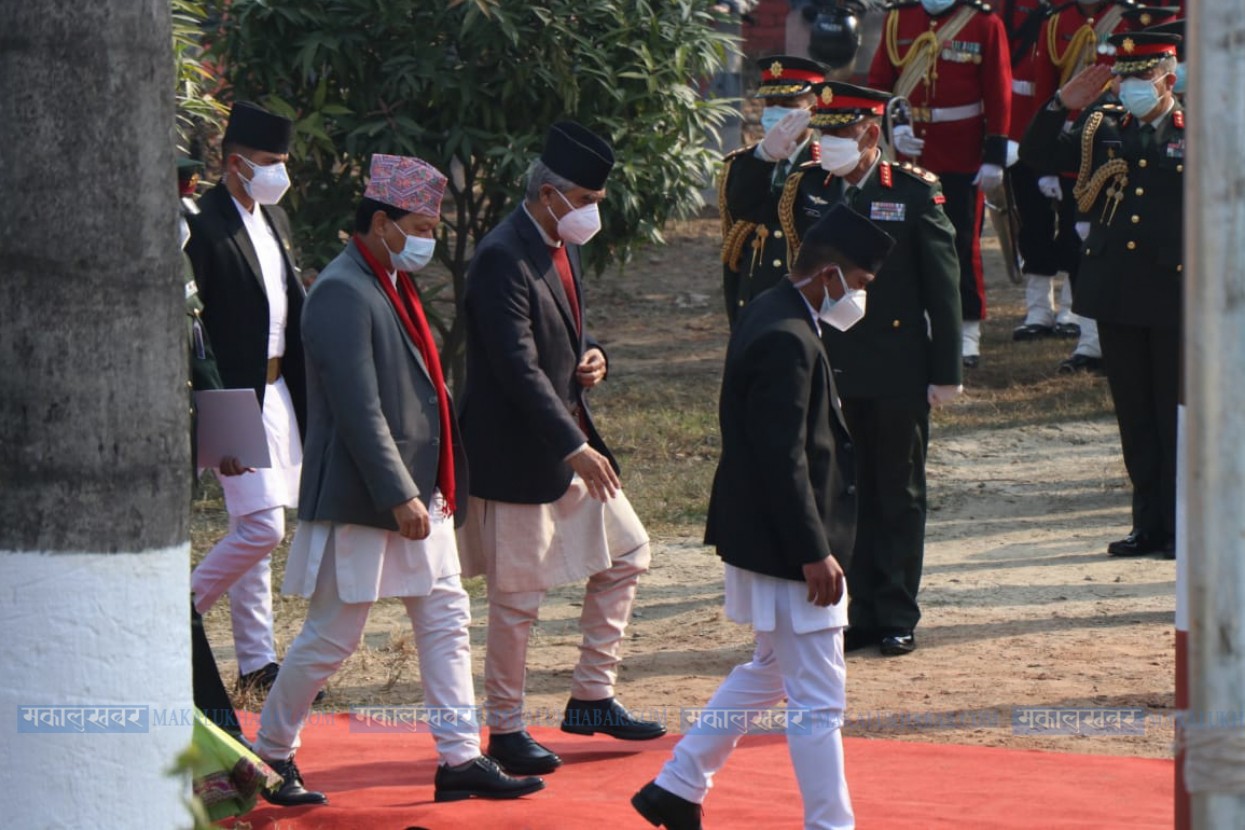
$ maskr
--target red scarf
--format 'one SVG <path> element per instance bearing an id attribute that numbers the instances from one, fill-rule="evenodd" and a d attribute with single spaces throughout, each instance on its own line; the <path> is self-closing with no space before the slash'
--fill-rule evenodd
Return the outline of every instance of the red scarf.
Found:
<path id="1" fill-rule="evenodd" d="M 421 302 L 407 273 L 398 270 L 396 284 L 391 282 L 385 269 L 366 247 L 361 237 L 356 233 L 354 242 L 376 277 L 386 296 L 398 315 L 405 331 L 422 355 L 437 394 L 441 436 L 437 484 L 446 503 L 445 515 L 452 516 L 456 510 L 454 459 L 452 440 L 453 432 L 449 402 L 440 359 Z"/>

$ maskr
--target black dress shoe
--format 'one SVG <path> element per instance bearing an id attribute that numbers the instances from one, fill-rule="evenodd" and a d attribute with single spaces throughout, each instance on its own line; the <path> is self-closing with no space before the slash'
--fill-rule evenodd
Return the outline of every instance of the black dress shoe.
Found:
<path id="1" fill-rule="evenodd" d="M 239 693 L 261 694 L 266 696 L 275 683 L 280 667 L 278 663 L 271 662 L 260 669 L 239 676 L 236 685 L 235 690 Z M 325 697 L 325 690 L 320 690 L 316 695 L 313 702 L 320 703 Z"/>
<path id="2" fill-rule="evenodd" d="M 664 827 L 668 830 L 701 830 L 702 806 L 679 797 L 650 781 L 632 797 L 631 803 L 635 810 L 655 827 Z"/>
<path id="3" fill-rule="evenodd" d="M 1081 333 L 1081 328 L 1079 324 L 1066 322 L 1064 323 L 1056 323 L 1053 329 L 1053 336 L 1068 339 L 1079 338 Z"/>
<path id="4" fill-rule="evenodd" d="M 908 654 L 916 650 L 917 646 L 913 631 L 909 629 L 891 631 L 883 636 L 880 642 L 880 653 L 885 656 L 900 656 Z"/>
<path id="5" fill-rule="evenodd" d="M 562 758 L 537 742 L 524 730 L 516 732 L 499 734 L 491 731 L 486 754 L 494 760 L 508 773 L 515 775 L 538 775 L 552 772 L 562 765 Z"/>
<path id="6" fill-rule="evenodd" d="M 1141 556 L 1156 553 L 1166 554 L 1170 549 L 1174 557 L 1174 546 L 1172 538 L 1166 534 L 1134 530 L 1123 539 L 1109 543 L 1107 550 L 1108 555 L 1120 557 Z"/>
<path id="7" fill-rule="evenodd" d="M 613 696 L 604 700 L 588 701 L 571 698 L 568 702 L 561 727 L 562 731 L 573 734 L 588 735 L 602 733 L 621 740 L 652 740 L 666 735 L 666 726 L 654 721 L 645 721 L 634 718 Z"/>
<path id="8" fill-rule="evenodd" d="M 479 757 L 455 767 L 439 765 L 435 774 L 435 802 L 446 802 L 466 800 L 474 797 L 478 798 L 498 800 L 514 799 L 534 793 L 544 788 L 545 782 L 537 777 L 513 777 L 503 772 L 496 762 L 486 756 Z"/>
<path id="9" fill-rule="evenodd" d="M 1037 324 L 1023 324 L 1013 329 L 1013 340 L 1018 342 L 1023 341 L 1029 341 L 1041 339 L 1051 336 L 1055 330 L 1052 326 Z"/>
<path id="10" fill-rule="evenodd" d="M 844 635 L 844 652 L 852 652 L 878 645 L 881 639 L 881 634 L 874 629 L 857 626 L 848 628 Z"/>
<path id="11" fill-rule="evenodd" d="M 980 361 L 980 355 L 966 355 L 962 357 L 962 367 L 972 369 L 978 368 Z"/>
<path id="12" fill-rule="evenodd" d="M 1100 358 L 1077 353 L 1061 362 L 1058 367 L 1058 372 L 1062 374 L 1073 374 L 1079 372 L 1098 374 L 1103 374 L 1103 364 Z"/>
<path id="13" fill-rule="evenodd" d="M 265 801 L 280 806 L 298 806 L 327 804 L 328 800 L 324 793 L 305 789 L 301 774 L 292 758 L 280 761 L 263 759 L 283 780 L 280 786 L 272 791 L 261 791 Z"/>

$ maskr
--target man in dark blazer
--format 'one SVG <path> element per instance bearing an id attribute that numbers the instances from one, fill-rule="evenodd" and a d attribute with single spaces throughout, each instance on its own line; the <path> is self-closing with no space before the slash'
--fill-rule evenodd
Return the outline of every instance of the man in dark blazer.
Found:
<path id="1" fill-rule="evenodd" d="M 700 830 L 700 808 L 714 775 L 725 763 L 744 730 L 734 725 L 731 713 L 748 711 L 747 721 L 787 699 L 789 747 L 804 804 L 805 827 L 832 830 L 855 826 L 844 771 L 840 730 L 845 704 L 845 672 L 842 631 L 846 623 L 846 579 L 856 530 L 853 450 L 820 334 L 823 327 L 850 328 L 864 315 L 859 295 L 880 268 L 895 240 L 864 217 L 839 204 L 807 232 L 789 278 L 756 298 L 741 314 L 728 344 L 719 409 L 722 450 L 710 500 L 706 539 L 725 562 L 725 605 L 728 618 L 754 627 L 757 645 L 752 660 L 735 668 L 715 693 L 660 774 L 633 797 L 632 804 L 652 824 L 675 830 Z"/>
<path id="2" fill-rule="evenodd" d="M 647 534 L 620 487 L 617 464 L 596 429 L 585 394 L 607 376 L 606 356 L 585 329 L 579 247 L 600 229 L 598 210 L 615 157 L 608 143 L 577 123 L 561 121 L 551 127 L 542 156 L 530 169 L 524 203 L 480 242 L 469 271 L 465 295 L 467 378 L 460 411 L 471 474 L 471 508 L 459 540 L 465 575 L 486 574 L 490 609 L 484 683 L 490 718 L 489 754 L 513 774 L 551 773 L 562 761 L 522 729 L 526 644 L 545 592 L 558 585 L 587 580 L 580 626 L 583 638 L 561 729 L 576 734 L 602 733 L 628 740 L 656 739 L 666 731 L 660 723 L 633 718 L 615 698 L 614 689 L 622 642 L 640 576 L 650 560 Z"/>
<path id="3" fill-rule="evenodd" d="M 229 531 L 202 560 L 191 577 L 195 608 L 203 614 L 228 591 L 241 687 L 269 688 L 278 668 L 273 640 L 270 555 L 285 535 L 285 509 L 296 507 L 306 395 L 299 320 L 305 295 L 292 254 L 290 222 L 276 204 L 290 184 L 285 169 L 292 132 L 292 122 L 242 101 L 234 106 L 223 140 L 224 175 L 221 182 L 199 200 L 199 212 L 188 217 L 191 235 L 187 248 L 203 308 L 201 317 L 215 352 L 217 367 L 225 388 L 254 388 L 262 411 L 272 466 L 220 479 L 230 520 Z"/>
<path id="4" fill-rule="evenodd" d="M 822 150 L 819 163 L 809 163 L 787 179 L 780 218 L 793 251 L 798 250 L 802 236 L 832 205 L 843 203 L 871 219 L 896 238 L 896 246 L 868 290 L 868 316 L 847 333 L 828 328 L 822 333 L 841 395 L 842 408 L 856 448 L 859 507 L 857 538 L 849 578 L 851 593 L 846 651 L 877 645 L 885 656 L 907 654 L 916 648 L 914 630 L 921 615 L 917 599 L 922 574 L 926 512 L 926 463 L 931 407 L 948 402 L 959 393 L 962 375 L 959 270 L 954 228 L 943 209 L 944 198 L 937 176 L 909 163 L 895 164 L 880 157 L 881 118 L 891 94 L 839 82 L 828 82 L 814 88 L 815 102 L 811 124 L 819 131 Z"/>
<path id="5" fill-rule="evenodd" d="M 355 236 L 320 275 L 307 299 L 303 332 L 308 365 L 309 421 L 298 528 L 291 544 L 283 591 L 310 598 L 307 620 L 291 648 L 263 709 L 255 749 L 285 780 L 269 801 L 288 806 L 324 803 L 324 794 L 305 789 L 293 758 L 313 697 L 360 643 L 371 606 L 378 599 L 395 596 L 404 602 L 418 648 L 422 684 L 440 762 L 435 775 L 435 799 L 514 798 L 543 788 L 540 779 L 513 779 L 480 754 L 469 644 L 470 601 L 460 581 L 454 524 L 463 514 L 459 487 L 466 489 L 465 461 L 435 343 L 410 275 L 431 259 L 446 178 L 432 166 L 416 158 L 377 154 L 372 157 L 368 187 L 356 213 Z"/>
<path id="6" fill-rule="evenodd" d="M 1077 276 L 1073 311 L 1097 321 L 1104 364 L 1117 415 L 1124 459 L 1133 487 L 1131 533 L 1107 546 L 1108 555 L 1132 556 L 1156 553 L 1174 559 L 1177 415 L 1181 339 L 1183 178 L 1186 145 L 1184 112 L 1175 94 L 1178 34 L 1142 31 L 1111 36 L 1110 42 L 1116 49 L 1114 66 L 1092 65 L 1070 79 L 1036 115 L 1020 146 L 1021 158 L 1038 168 L 1079 173 L 1074 190 L 1080 212 L 1090 222 Z M 1093 105 L 1114 73 L 1119 79 L 1119 99 L 1123 109 L 1096 107 L 1074 130 L 1062 131 L 1067 112 Z"/>

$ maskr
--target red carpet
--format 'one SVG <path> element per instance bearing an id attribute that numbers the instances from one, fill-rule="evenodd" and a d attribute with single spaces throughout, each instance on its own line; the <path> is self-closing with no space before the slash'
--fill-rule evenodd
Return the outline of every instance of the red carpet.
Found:
<path id="1" fill-rule="evenodd" d="M 565 766 L 547 778 L 547 789 L 520 801 L 434 804 L 432 783 L 436 762 L 431 735 L 349 733 L 345 714 L 306 728 L 297 760 L 309 786 L 329 794 L 328 806 L 290 809 L 262 805 L 242 820 L 256 830 L 575 830 L 640 830 L 651 827 L 628 804 L 631 794 L 660 770 L 678 736 L 641 744 L 572 736 L 550 728 L 532 729 L 534 736 L 564 758 Z M 846 739 L 848 777 L 860 830 L 899 828 L 906 830 L 1102 830 L 1171 827 L 1173 774 L 1171 761 L 1053 753 L 868 739 Z M 705 807 L 705 830 L 800 828 L 801 803 L 782 736 L 745 737 L 716 781 Z"/>

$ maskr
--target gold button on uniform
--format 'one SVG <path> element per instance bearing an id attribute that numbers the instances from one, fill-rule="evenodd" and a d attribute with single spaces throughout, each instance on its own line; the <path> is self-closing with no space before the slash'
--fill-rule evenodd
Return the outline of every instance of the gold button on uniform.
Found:
<path id="1" fill-rule="evenodd" d="M 1135 215 L 1131 216 L 1131 222 L 1134 224 L 1138 224 L 1140 221 L 1140 216 L 1138 215 Z"/>
<path id="2" fill-rule="evenodd" d="M 738 306 L 742 308 L 745 304 L 745 301 L 741 298 L 738 302 Z"/>
<path id="3" fill-rule="evenodd" d="M 780 239 L 783 238 L 783 232 L 780 230 L 775 230 L 773 235 L 776 239 Z"/>
<path id="4" fill-rule="evenodd" d="M 1179 172 L 1183 172 L 1183 164 L 1179 164 L 1176 166 L 1176 170 L 1179 174 Z"/>
<path id="5" fill-rule="evenodd" d="M 1144 188 L 1138 187 L 1135 191 L 1135 195 L 1140 197 L 1144 195 Z"/>
<path id="6" fill-rule="evenodd" d="M 772 263 L 773 267 L 777 268 L 782 266 L 782 260 L 780 259 L 775 259 Z"/>
<path id="7" fill-rule="evenodd" d="M 1148 166 L 1148 162 L 1147 160 L 1143 158 L 1138 161 L 1139 167 L 1144 168 Z"/>
<path id="8" fill-rule="evenodd" d="M 899 319 L 895 319 L 892 324 L 893 328 L 899 328 L 901 324 Z"/>
<path id="9" fill-rule="evenodd" d="M 1128 250 L 1134 250 L 1136 247 L 1136 243 L 1133 241 L 1129 241 L 1126 246 Z"/>
<path id="10" fill-rule="evenodd" d="M 1183 271 L 1183 264 L 1179 264 L 1176 266 L 1176 270 L 1178 273 Z"/>

